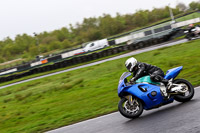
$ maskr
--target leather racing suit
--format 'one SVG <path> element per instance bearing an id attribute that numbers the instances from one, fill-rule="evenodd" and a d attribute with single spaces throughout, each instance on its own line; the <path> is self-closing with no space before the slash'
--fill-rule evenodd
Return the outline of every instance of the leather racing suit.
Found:
<path id="1" fill-rule="evenodd" d="M 134 68 L 133 70 L 134 80 L 135 81 L 143 76 L 150 75 L 151 80 L 155 82 L 161 82 L 165 84 L 166 86 L 168 82 L 168 80 L 166 79 L 164 79 L 164 73 L 160 68 L 146 63 L 138 62 Z"/>

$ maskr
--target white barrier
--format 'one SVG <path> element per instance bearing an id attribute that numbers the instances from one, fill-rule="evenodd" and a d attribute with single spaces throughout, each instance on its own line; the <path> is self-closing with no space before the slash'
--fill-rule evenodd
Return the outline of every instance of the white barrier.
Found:
<path id="1" fill-rule="evenodd" d="M 115 40 L 115 44 L 118 44 L 126 42 L 130 40 L 131 39 L 131 35 L 127 35 L 127 36 L 122 37 Z"/>
<path id="2" fill-rule="evenodd" d="M 132 34 L 132 39 L 141 38 L 145 36 L 144 32 L 139 32 L 141 33 Z"/>
<path id="3" fill-rule="evenodd" d="M 15 69 L 8 70 L 0 73 L 0 75 L 8 74 L 9 73 L 18 71 L 17 70 L 17 68 L 13 68 Z"/>
<path id="4" fill-rule="evenodd" d="M 192 19 L 180 22 L 173 24 L 172 25 L 173 28 L 177 28 L 185 26 L 193 23 L 197 23 L 200 22 L 200 18 L 196 18 Z"/>
<path id="5" fill-rule="evenodd" d="M 81 49 L 74 50 L 66 53 L 62 54 L 61 55 L 62 58 L 66 58 L 74 55 L 83 51 L 82 47 Z"/>
<path id="6" fill-rule="evenodd" d="M 38 61 L 38 62 L 31 63 L 30 66 L 32 67 L 43 64 L 40 62 L 42 61 Z"/>

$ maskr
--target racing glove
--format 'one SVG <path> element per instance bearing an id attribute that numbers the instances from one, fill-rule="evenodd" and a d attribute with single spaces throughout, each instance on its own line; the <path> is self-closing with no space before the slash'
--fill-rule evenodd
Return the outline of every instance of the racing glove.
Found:
<path id="1" fill-rule="evenodd" d="M 130 79 L 130 83 L 133 84 L 135 82 L 135 78 L 133 77 Z"/>

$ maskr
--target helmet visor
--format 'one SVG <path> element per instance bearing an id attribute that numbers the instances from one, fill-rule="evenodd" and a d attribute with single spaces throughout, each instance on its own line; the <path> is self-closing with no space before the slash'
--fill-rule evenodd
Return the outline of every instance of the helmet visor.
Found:
<path id="1" fill-rule="evenodd" d="M 127 67 L 126 67 L 128 71 L 132 71 L 129 69 L 131 69 L 132 65 L 130 62 Z"/>

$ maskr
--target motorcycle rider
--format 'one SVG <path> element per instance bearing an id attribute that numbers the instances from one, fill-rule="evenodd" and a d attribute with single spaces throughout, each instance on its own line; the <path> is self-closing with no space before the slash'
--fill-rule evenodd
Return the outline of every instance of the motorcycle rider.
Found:
<path id="1" fill-rule="evenodd" d="M 168 84 L 168 80 L 166 79 L 164 79 L 164 72 L 158 67 L 145 63 L 139 62 L 133 57 L 132 57 L 128 59 L 127 59 L 125 63 L 125 65 L 128 71 L 133 73 L 133 75 L 134 77 L 130 79 L 130 81 L 131 83 L 135 81 L 143 76 L 148 75 L 150 75 L 150 79 L 155 82 L 162 82 L 166 87 Z M 167 89 L 167 92 L 169 92 L 169 89 Z M 168 88 L 167 86 L 166 88 Z"/>
<path id="2" fill-rule="evenodd" d="M 194 29 L 195 29 L 195 28 L 194 24 L 189 24 L 187 29 L 189 34 L 187 35 L 190 37 L 194 37 L 195 36 L 195 32 L 191 31 Z"/>
<path id="3" fill-rule="evenodd" d="M 187 29 L 190 33 L 191 31 L 191 30 L 195 28 L 194 25 L 195 24 L 189 24 Z"/>

